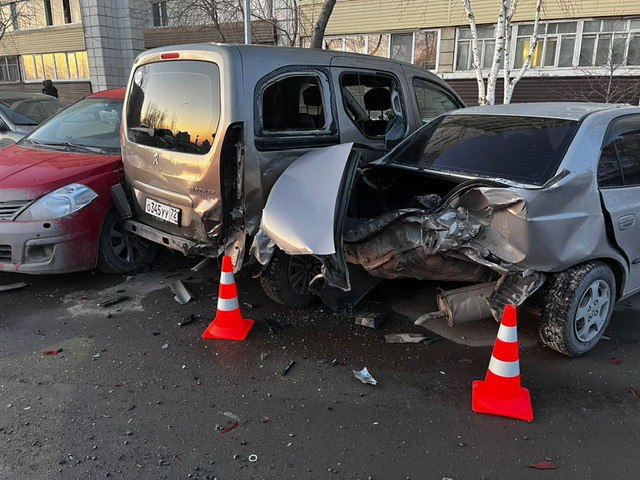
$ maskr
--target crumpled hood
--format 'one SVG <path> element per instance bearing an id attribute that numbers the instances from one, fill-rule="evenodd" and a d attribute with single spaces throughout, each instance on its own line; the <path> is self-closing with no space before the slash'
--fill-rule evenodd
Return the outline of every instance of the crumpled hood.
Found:
<path id="1" fill-rule="evenodd" d="M 58 188 L 74 182 L 81 182 L 83 179 L 121 167 L 121 155 L 113 155 L 89 154 L 58 151 L 42 150 L 14 145 L 0 150 L 0 201 L 19 200 L 32 200 Z"/>

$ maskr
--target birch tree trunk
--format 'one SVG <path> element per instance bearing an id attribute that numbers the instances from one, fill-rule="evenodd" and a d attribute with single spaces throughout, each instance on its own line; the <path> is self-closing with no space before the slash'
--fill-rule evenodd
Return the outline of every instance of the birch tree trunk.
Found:
<path id="1" fill-rule="evenodd" d="M 495 104 L 496 85 L 501 61 L 505 50 L 505 42 L 506 28 L 505 30 L 506 18 L 510 9 L 511 0 L 502 0 L 495 33 L 495 43 L 493 59 L 487 81 L 486 102 L 489 106 Z"/>
<path id="2" fill-rule="evenodd" d="M 478 105 L 487 105 L 486 93 L 478 45 L 478 37 L 476 21 L 470 2 L 470 0 L 463 0 L 466 13 L 468 17 L 470 27 L 472 52 L 473 59 L 472 66 L 475 72 L 478 88 Z"/>
<path id="3" fill-rule="evenodd" d="M 514 89 L 516 85 L 530 66 L 538 44 L 538 38 L 543 0 L 536 0 L 536 9 L 535 18 L 532 35 L 531 34 L 529 45 L 529 51 L 522 66 L 514 78 L 512 80 L 509 73 L 509 78 L 505 78 L 503 102 L 506 104 L 510 103 Z"/>
<path id="4" fill-rule="evenodd" d="M 312 36 L 311 41 L 311 48 L 322 48 L 322 43 L 324 38 L 324 34 L 329 20 L 337 0 L 325 0 L 321 11 L 314 27 Z"/>

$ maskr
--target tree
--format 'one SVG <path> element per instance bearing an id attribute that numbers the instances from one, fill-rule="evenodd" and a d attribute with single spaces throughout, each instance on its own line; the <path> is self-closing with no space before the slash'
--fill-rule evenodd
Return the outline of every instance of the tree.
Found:
<path id="1" fill-rule="evenodd" d="M 510 50 L 512 34 L 512 21 L 518 6 L 518 0 L 500 0 L 500 7 L 495 32 L 495 43 L 493 57 L 485 85 L 484 73 L 481 61 L 476 20 L 470 0 L 462 0 L 469 22 L 471 35 L 472 65 L 475 72 L 478 86 L 478 104 L 483 105 L 491 105 L 495 104 L 496 85 L 501 64 L 503 64 L 504 89 L 503 98 L 503 103 L 510 103 L 515 86 L 530 66 L 538 43 L 538 34 L 543 4 L 543 0 L 536 0 L 534 25 L 532 34 L 530 39 L 528 52 L 522 66 L 516 74 L 512 75 L 510 64 Z"/>
<path id="2" fill-rule="evenodd" d="M 12 1 L 0 1 L 0 40 L 2 40 L 6 32 L 12 30 L 17 30 L 25 27 L 26 24 L 30 25 L 35 17 L 35 14 L 33 6 L 29 0 L 16 0 Z"/>
<path id="3" fill-rule="evenodd" d="M 327 25 L 336 3 L 336 0 L 325 0 L 322 8 L 314 26 L 311 41 L 311 48 L 322 48 L 322 43 Z"/>

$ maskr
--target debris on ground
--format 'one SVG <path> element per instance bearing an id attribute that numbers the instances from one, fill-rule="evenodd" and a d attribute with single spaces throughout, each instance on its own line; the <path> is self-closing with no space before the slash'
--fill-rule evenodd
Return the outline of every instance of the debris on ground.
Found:
<path id="1" fill-rule="evenodd" d="M 181 280 L 177 280 L 170 285 L 171 290 L 175 294 L 174 299 L 182 305 L 184 305 L 194 298 L 192 294 L 189 291 Z"/>
<path id="2" fill-rule="evenodd" d="M 268 358 L 269 354 L 265 352 L 262 352 L 260 355 L 260 360 L 263 361 L 267 358 Z"/>
<path id="3" fill-rule="evenodd" d="M 182 327 L 191 324 L 195 322 L 200 318 L 199 315 L 197 315 L 193 313 L 191 313 L 178 322 L 178 326 Z"/>
<path id="4" fill-rule="evenodd" d="M 369 372 L 367 368 L 366 367 L 359 371 L 353 370 L 353 373 L 355 377 L 363 383 L 367 384 L 376 385 L 377 385 L 377 382 L 372 376 Z"/>
<path id="5" fill-rule="evenodd" d="M 296 362 L 293 359 L 285 368 L 280 375 L 283 376 L 287 375 L 290 370 Z"/>
<path id="6" fill-rule="evenodd" d="M 214 260 L 215 259 L 211 257 L 207 257 L 197 264 L 191 268 L 191 271 L 196 272 L 197 272 L 213 264 Z"/>
<path id="7" fill-rule="evenodd" d="M 168 349 L 169 345 L 170 344 L 166 343 L 164 344 L 163 344 L 161 348 L 164 349 Z"/>
<path id="8" fill-rule="evenodd" d="M 62 347 L 58 349 L 54 350 L 47 350 L 43 351 L 43 354 L 48 356 L 49 355 L 57 355 L 63 351 Z"/>
<path id="9" fill-rule="evenodd" d="M 25 282 L 20 282 L 18 283 L 11 284 L 5 285 L 0 285 L 0 292 L 4 292 L 9 291 L 20 289 L 25 287 L 29 284 Z"/>
<path id="10" fill-rule="evenodd" d="M 632 394 L 639 399 L 640 399 L 640 393 L 633 388 L 634 387 L 629 387 L 629 389 Z"/>
<path id="11" fill-rule="evenodd" d="M 240 421 L 240 417 L 236 415 L 231 412 L 227 411 L 228 412 L 222 412 L 222 414 L 226 417 L 230 419 L 238 422 Z"/>
<path id="12" fill-rule="evenodd" d="M 540 470 L 555 469 L 559 468 L 556 465 L 549 461 L 540 461 L 542 462 L 534 463 L 529 463 L 527 467 L 537 469 Z"/>
<path id="13" fill-rule="evenodd" d="M 612 357 L 610 360 L 611 363 L 615 365 L 620 365 L 622 364 L 622 360 L 618 357 Z"/>
<path id="14" fill-rule="evenodd" d="M 281 330 L 289 326 L 285 325 L 280 322 L 276 320 L 271 319 L 267 319 L 266 321 L 268 326 L 269 333 L 272 337 L 273 336 L 277 335 L 280 331 Z"/>
<path id="15" fill-rule="evenodd" d="M 221 430 L 220 431 L 221 434 L 225 434 L 234 429 L 240 424 L 236 421 L 229 427 L 225 428 Z"/>
<path id="16" fill-rule="evenodd" d="M 258 458 L 256 454 L 250 454 L 248 458 L 249 462 L 255 462 L 259 459 Z"/>
<path id="17" fill-rule="evenodd" d="M 105 308 L 109 308 L 113 306 L 123 302 L 130 299 L 131 297 L 127 295 L 123 295 L 106 301 L 99 305 Z"/>
<path id="18" fill-rule="evenodd" d="M 375 313 L 370 312 L 358 315 L 357 315 L 355 319 L 355 324 L 358 325 L 363 326 L 374 329 L 378 329 L 386 320 L 386 315 L 379 313 Z"/>
<path id="19" fill-rule="evenodd" d="M 397 333 L 393 334 L 389 334 L 385 335 L 385 339 L 386 343 L 418 343 L 425 342 L 427 345 L 436 341 L 436 339 L 427 337 L 425 335 L 414 333 Z"/>

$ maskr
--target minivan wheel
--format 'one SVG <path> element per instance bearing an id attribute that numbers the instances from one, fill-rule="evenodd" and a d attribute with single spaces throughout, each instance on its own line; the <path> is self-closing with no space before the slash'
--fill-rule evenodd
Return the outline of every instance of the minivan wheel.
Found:
<path id="1" fill-rule="evenodd" d="M 610 321 L 616 298 L 616 288 L 615 277 L 610 267 L 601 262 L 593 261 L 573 267 L 553 276 L 550 283 L 540 324 L 539 331 L 542 341 L 548 346 L 559 352 L 572 357 L 583 355 L 593 348 L 602 337 Z"/>
<path id="2" fill-rule="evenodd" d="M 309 283 L 320 271 L 321 263 L 312 256 L 290 256 L 280 250 L 276 250 L 269 264 L 260 277 L 262 287 L 267 295 L 276 302 L 291 308 L 306 308 L 316 303 L 317 297 L 309 291 Z"/>
<path id="3" fill-rule="evenodd" d="M 121 218 L 116 210 L 112 210 L 106 218 L 101 231 L 99 241 L 98 268 L 106 273 L 124 273 L 129 272 L 153 261 L 157 253 L 158 249 L 155 245 L 125 230 L 122 225 Z"/>

